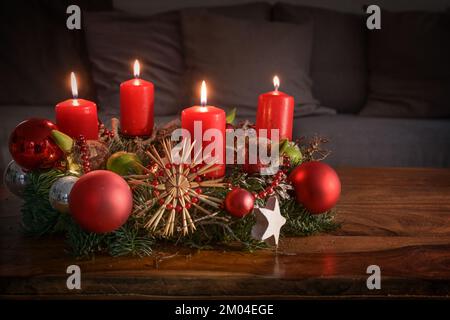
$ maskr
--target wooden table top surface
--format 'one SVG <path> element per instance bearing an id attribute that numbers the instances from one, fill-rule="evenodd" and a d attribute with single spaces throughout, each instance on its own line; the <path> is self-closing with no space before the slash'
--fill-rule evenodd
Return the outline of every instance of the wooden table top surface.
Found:
<path id="1" fill-rule="evenodd" d="M 450 169 L 383 168 L 342 168 L 338 170 L 342 183 L 342 196 L 337 208 L 337 219 L 343 226 L 333 233 L 301 238 L 283 238 L 277 252 L 271 249 L 258 251 L 254 253 L 214 251 L 198 251 L 170 247 L 147 258 L 98 256 L 91 260 L 79 261 L 67 254 L 61 237 L 28 238 L 21 233 L 19 210 L 21 201 L 2 188 L 0 192 L 1 205 L 0 209 L 0 296 L 10 298 L 38 297 L 59 298 L 228 298 L 247 297 L 251 298 L 384 297 L 450 297 Z M 73 263 L 81 267 L 81 290 L 69 290 L 66 286 L 67 277 L 66 268 Z M 381 290 L 368 290 L 366 282 L 369 276 L 366 272 L 369 265 L 379 265 L 381 272 Z"/>

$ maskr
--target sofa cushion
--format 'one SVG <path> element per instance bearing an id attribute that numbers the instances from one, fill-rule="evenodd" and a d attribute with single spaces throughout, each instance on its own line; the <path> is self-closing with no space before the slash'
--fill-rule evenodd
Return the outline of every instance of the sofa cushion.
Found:
<path id="1" fill-rule="evenodd" d="M 311 92 L 311 81 L 309 77 L 309 70 L 312 40 L 312 26 L 310 22 L 303 25 L 289 25 L 280 23 L 247 21 L 222 17 L 212 14 L 200 14 L 184 13 L 182 17 L 182 27 L 186 66 L 185 84 L 188 89 L 186 105 L 199 104 L 199 85 L 203 79 L 207 81 L 210 94 L 209 99 L 211 103 L 225 108 L 238 107 L 240 115 L 254 115 L 256 111 L 258 94 L 273 90 L 272 77 L 277 74 L 281 80 L 280 90 L 293 95 L 296 103 L 303 108 L 296 108 L 296 113 L 301 114 L 303 110 L 310 112 L 318 105 Z"/>
<path id="2" fill-rule="evenodd" d="M 275 20 L 292 23 L 303 23 L 311 19 L 314 24 L 314 35 L 311 66 L 311 77 L 313 81 L 313 93 L 322 105 L 336 109 L 338 112 L 353 113 L 360 111 L 365 102 L 367 91 L 366 30 L 363 17 L 358 15 L 333 11 L 325 9 L 291 5 L 283 3 L 277 3 L 273 10 Z"/>
<path id="3" fill-rule="evenodd" d="M 111 12 L 109 13 L 100 13 L 86 14 L 84 21 L 89 58 L 92 65 L 94 82 L 97 88 L 98 102 L 101 107 L 113 113 L 118 113 L 120 103 L 119 92 L 119 84 L 133 77 L 133 65 L 134 59 L 138 59 L 141 65 L 141 78 L 151 81 L 155 84 L 155 115 L 171 114 L 176 113 L 179 104 L 180 76 L 183 69 L 183 64 L 179 32 L 179 16 L 177 12 L 172 12 L 150 17 L 132 15 L 120 12 Z"/>
<path id="4" fill-rule="evenodd" d="M 382 29 L 369 32 L 369 47 L 370 89 L 367 103 L 360 114 L 366 116 L 405 117 L 450 117 L 450 111 L 450 20 L 448 14 L 417 12 L 405 12 L 395 13 L 382 11 Z"/>
<path id="5" fill-rule="evenodd" d="M 112 9 L 112 0 L 103 0 L 94 2 L 83 0 L 68 1 L 36 0 L 17 0 L 13 1 L 2 1 L 0 5 L 0 42 L 3 48 L 0 52 L 0 104 L 49 104 L 53 105 L 64 99 L 70 98 L 69 79 L 70 71 L 75 71 L 79 82 L 80 96 L 92 99 L 95 95 L 94 86 L 90 77 L 84 42 L 83 30 L 69 30 L 66 26 L 66 20 L 68 16 L 65 9 L 72 4 L 78 4 L 81 8 L 83 13 L 91 11 L 99 11 Z"/>
<path id="6" fill-rule="evenodd" d="M 85 26 L 89 58 L 92 64 L 94 81 L 97 87 L 99 105 L 107 109 L 110 114 L 117 114 L 119 109 L 119 87 L 120 83 L 132 77 L 132 64 L 135 59 L 139 59 L 142 65 L 141 72 L 142 78 L 153 82 L 155 86 L 155 115 L 174 115 L 182 109 L 181 98 L 183 93 L 182 86 L 182 75 L 184 71 L 184 61 L 180 30 L 180 17 L 179 12 L 171 12 L 150 16 L 131 14 L 117 11 L 109 13 L 94 13 L 86 15 Z M 213 8 L 208 10 L 221 12 L 225 15 L 253 19 L 259 19 L 263 20 L 270 17 L 270 8 L 269 4 L 256 3 L 234 6 Z M 203 12 L 208 9 L 196 9 Z"/>
<path id="7" fill-rule="evenodd" d="M 310 137 L 318 134 L 327 138 L 331 141 L 323 146 L 332 151 L 326 162 L 336 166 L 360 166 L 379 167 L 383 166 L 428 167 L 450 167 L 450 120 L 376 118 L 353 115 L 307 117 L 295 120 L 293 133 L 296 138 L 303 136 Z"/>

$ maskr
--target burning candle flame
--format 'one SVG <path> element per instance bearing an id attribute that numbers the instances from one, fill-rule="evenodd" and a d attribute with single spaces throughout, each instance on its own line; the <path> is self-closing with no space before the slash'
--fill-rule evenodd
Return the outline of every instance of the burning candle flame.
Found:
<path id="1" fill-rule="evenodd" d="M 138 60 L 136 59 L 134 63 L 134 77 L 137 78 L 139 77 L 140 73 L 140 65 Z"/>
<path id="2" fill-rule="evenodd" d="M 74 72 L 71 72 L 71 87 L 73 99 L 77 99 L 78 97 L 78 89 L 76 77 Z"/>
<path id="3" fill-rule="evenodd" d="M 202 81 L 201 88 L 201 105 L 202 107 L 206 106 L 207 100 L 207 90 L 205 81 Z"/>
<path id="4" fill-rule="evenodd" d="M 280 85 L 280 81 L 278 77 L 278 76 L 275 75 L 273 79 L 273 83 L 274 85 L 275 91 L 278 91 L 278 89 Z"/>

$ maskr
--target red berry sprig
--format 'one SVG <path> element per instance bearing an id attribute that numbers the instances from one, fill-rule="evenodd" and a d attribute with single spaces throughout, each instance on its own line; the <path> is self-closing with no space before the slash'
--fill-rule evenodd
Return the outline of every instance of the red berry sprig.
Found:
<path id="1" fill-rule="evenodd" d="M 87 173 L 91 171 L 90 163 L 89 158 L 89 150 L 87 144 L 87 142 L 85 136 L 81 135 L 77 138 L 76 142 L 79 148 L 81 154 L 82 168 L 84 173 Z"/>
<path id="2" fill-rule="evenodd" d="M 282 169 L 284 170 L 279 170 L 273 177 L 272 181 L 271 182 L 266 188 L 259 192 L 252 192 L 253 197 L 256 199 L 264 199 L 271 195 L 275 194 L 275 190 L 279 185 L 279 184 L 285 180 L 287 176 L 286 174 L 286 170 Z M 231 190 L 239 187 L 239 186 L 228 183 L 227 187 Z"/>
<path id="3" fill-rule="evenodd" d="M 256 194 L 256 193 L 253 194 L 255 198 L 264 199 L 271 195 L 275 194 L 275 190 L 278 186 L 286 177 L 286 175 L 283 170 L 279 170 L 273 177 L 272 182 L 262 191 Z"/>
<path id="4" fill-rule="evenodd" d="M 285 155 L 282 157 L 283 163 L 283 167 L 288 168 L 292 167 L 291 166 L 291 161 L 289 157 L 290 156 Z"/>
<path id="5" fill-rule="evenodd" d="M 106 139 L 106 140 L 114 138 L 114 132 L 111 130 L 110 130 L 99 120 L 98 126 L 100 135 L 100 137 Z"/>

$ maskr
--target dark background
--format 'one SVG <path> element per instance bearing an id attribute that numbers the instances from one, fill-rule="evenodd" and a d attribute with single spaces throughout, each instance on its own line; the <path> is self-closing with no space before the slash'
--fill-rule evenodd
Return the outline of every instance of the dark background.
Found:
<path id="1" fill-rule="evenodd" d="M 450 1 L 442 0 L 380 0 L 376 1 L 362 0 L 288 0 L 287 3 L 326 8 L 355 13 L 360 12 L 362 6 L 369 4 L 376 4 L 383 8 L 394 11 L 415 10 L 444 11 L 448 6 Z M 239 4 L 252 2 L 253 1 L 227 0 L 156 0 L 152 1 L 144 0 L 114 0 L 114 7 L 136 13 L 144 13 L 151 14 L 186 7 L 207 6 L 218 6 Z M 267 1 L 270 3 L 274 3 L 278 1 Z"/>

